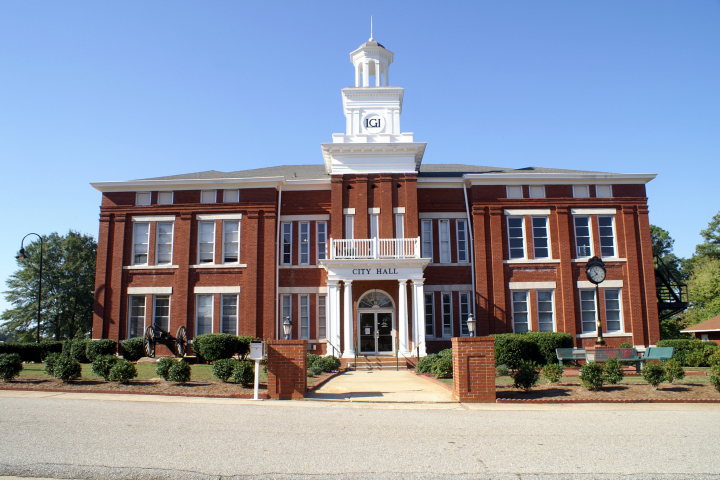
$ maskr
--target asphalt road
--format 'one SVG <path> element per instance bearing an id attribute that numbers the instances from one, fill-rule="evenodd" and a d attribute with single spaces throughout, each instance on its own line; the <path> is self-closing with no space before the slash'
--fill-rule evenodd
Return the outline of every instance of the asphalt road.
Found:
<path id="1" fill-rule="evenodd" d="M 520 406 L 398 405 L 308 402 L 256 402 L 220 400 L 203 403 L 172 398 L 165 401 L 120 401 L 107 394 L 105 400 L 0 396 L 0 475 L 87 479 L 333 478 L 374 479 L 427 478 L 450 479 L 601 479 L 605 478 L 658 479 L 720 478 L 720 405 L 612 405 Z"/>

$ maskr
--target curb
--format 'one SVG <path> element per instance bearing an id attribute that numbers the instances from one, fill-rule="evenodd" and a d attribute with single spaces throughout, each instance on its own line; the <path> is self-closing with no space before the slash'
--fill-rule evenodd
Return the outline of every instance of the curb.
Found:
<path id="1" fill-rule="evenodd" d="M 76 389 L 71 390 L 57 389 L 43 389 L 15 387 L 0 387 L 0 391 L 4 390 L 15 391 L 29 391 L 38 392 L 61 393 L 77 393 L 84 394 L 88 393 L 95 394 L 119 394 L 142 395 L 167 396 L 201 398 L 215 398 L 250 399 L 254 398 L 254 394 L 241 394 L 219 395 L 186 394 L 176 393 L 149 392 L 131 391 L 119 391 Z M 269 396 L 265 393 L 260 393 L 258 398 L 269 399 Z"/>
<path id="2" fill-rule="evenodd" d="M 720 404 L 720 399 L 616 399 L 528 399 L 513 399 L 497 398 L 495 403 L 520 404 L 556 404 L 599 403 L 621 404 L 626 403 L 697 403 Z"/>

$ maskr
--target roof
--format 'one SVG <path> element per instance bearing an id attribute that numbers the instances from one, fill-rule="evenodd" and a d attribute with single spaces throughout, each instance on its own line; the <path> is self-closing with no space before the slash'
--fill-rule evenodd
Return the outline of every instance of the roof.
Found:
<path id="1" fill-rule="evenodd" d="M 720 331 L 720 314 L 703 322 L 696 324 L 681 331 L 683 333 L 703 332 L 714 331 Z"/>
<path id="2" fill-rule="evenodd" d="M 361 44 L 359 48 L 370 47 L 377 47 L 386 48 L 381 44 L 380 44 L 372 38 L 371 38 L 366 42 L 362 44 Z"/>

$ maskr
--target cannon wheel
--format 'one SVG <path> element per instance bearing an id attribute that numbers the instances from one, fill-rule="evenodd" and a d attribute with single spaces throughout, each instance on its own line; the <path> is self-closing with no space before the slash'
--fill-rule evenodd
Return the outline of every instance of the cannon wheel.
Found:
<path id="1" fill-rule="evenodd" d="M 176 353 L 177 357 L 183 358 L 186 352 L 187 338 L 187 334 L 186 330 L 184 326 L 180 326 L 177 332 L 175 341 L 176 345 Z"/>
<path id="2" fill-rule="evenodd" d="M 148 326 L 145 331 L 143 342 L 143 345 L 146 356 L 152 358 L 155 356 L 155 345 L 154 334 L 152 326 Z"/>

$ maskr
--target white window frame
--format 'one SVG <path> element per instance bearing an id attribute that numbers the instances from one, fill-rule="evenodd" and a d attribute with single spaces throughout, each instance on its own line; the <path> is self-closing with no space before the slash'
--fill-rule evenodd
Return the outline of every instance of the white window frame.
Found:
<path id="1" fill-rule="evenodd" d="M 327 296 L 322 294 L 317 294 L 317 302 L 316 306 L 317 310 L 317 331 L 316 329 L 318 339 L 327 339 Z M 324 333 L 322 333 L 324 329 Z"/>
<path id="2" fill-rule="evenodd" d="M 280 247 L 281 251 L 280 253 L 281 265 L 292 265 L 292 238 L 293 222 L 281 222 L 281 243 Z M 286 251 L 286 245 L 287 247 L 287 254 Z"/>
<path id="3" fill-rule="evenodd" d="M 155 265 L 173 265 L 174 237 L 174 222 L 157 222 L 155 226 L 156 239 L 155 252 Z M 171 237 L 170 246 L 170 261 L 168 262 L 160 263 L 160 224 L 170 224 L 170 239 Z"/>
<path id="4" fill-rule="evenodd" d="M 201 192 L 201 196 L 200 203 L 208 204 L 213 203 L 217 203 L 217 190 L 202 190 Z"/>
<path id="5" fill-rule="evenodd" d="M 198 221 L 197 256 L 197 264 L 215 264 L 216 225 L 216 221 Z M 201 258 L 201 245 L 203 244 L 201 241 L 201 230 L 203 224 L 207 225 L 210 224 L 213 226 L 212 233 L 212 258 L 210 262 L 203 262 Z"/>
<path id="6" fill-rule="evenodd" d="M 510 185 L 506 186 L 506 196 L 508 199 L 523 198 L 524 198 L 523 190 L 522 185 Z"/>
<path id="7" fill-rule="evenodd" d="M 460 336 L 470 336 L 469 329 L 467 325 L 467 320 L 470 314 L 472 314 L 471 293 L 468 291 L 460 291 L 458 295 L 459 297 L 459 304 L 460 326 Z M 466 305 L 467 313 L 463 313 L 463 307 Z M 463 301 L 463 297 L 465 297 L 465 301 Z"/>
<path id="8" fill-rule="evenodd" d="M 441 325 L 442 331 L 441 329 L 442 338 L 452 338 L 453 334 L 453 313 L 452 292 L 441 292 L 441 318 L 442 320 Z M 446 315 L 445 310 L 448 305 L 449 313 L 449 322 L 450 330 L 449 334 L 445 334 L 446 320 Z"/>
<path id="9" fill-rule="evenodd" d="M 511 307 L 513 330 L 514 333 L 526 333 L 524 332 L 518 332 L 516 326 L 516 321 L 515 294 L 524 293 L 525 295 L 525 303 L 526 311 L 517 313 L 526 313 L 527 332 L 532 332 L 532 321 L 530 303 L 530 290 L 511 290 Z"/>
<path id="10" fill-rule="evenodd" d="M 310 265 L 310 221 L 299 221 L 298 224 L 299 235 L 298 239 L 299 243 L 299 265 Z"/>
<path id="11" fill-rule="evenodd" d="M 597 332 L 598 312 L 598 308 L 596 295 L 596 291 L 593 287 L 593 289 L 579 289 L 580 312 L 581 332 L 583 334 L 592 334 Z M 582 296 L 583 292 L 587 292 L 592 294 L 593 303 L 594 307 L 594 330 L 585 330 L 584 319 L 583 313 L 590 310 L 583 310 L 583 300 Z"/>
<path id="12" fill-rule="evenodd" d="M 525 216 L 506 216 L 506 223 L 508 243 L 508 258 L 511 260 L 518 260 L 527 259 L 527 245 L 525 223 Z M 517 247 L 512 247 L 511 240 L 517 237 L 511 237 L 510 232 L 511 227 L 510 224 L 511 220 L 516 220 L 519 219 L 521 223 L 520 227 L 522 232 L 522 250 L 523 254 L 521 257 L 513 256 L 513 250 L 517 250 Z M 517 228 L 516 226 L 511 228 Z"/>
<path id="13" fill-rule="evenodd" d="M 344 219 L 345 229 L 345 239 L 353 239 L 354 237 L 354 215 L 352 214 L 346 214 Z"/>
<path id="14" fill-rule="evenodd" d="M 224 220 L 222 223 L 223 232 L 222 233 L 222 264 L 240 264 L 240 252 L 241 224 L 240 220 Z M 228 232 L 225 226 L 229 223 L 237 223 L 237 242 L 226 242 L 226 235 Z M 226 246 L 228 243 L 232 244 L 237 243 L 237 260 L 230 262 L 226 261 Z"/>
<path id="15" fill-rule="evenodd" d="M 149 251 L 149 241 L 151 229 L 151 222 L 135 222 L 133 225 L 133 234 L 132 261 L 132 265 L 149 265 L 150 252 Z M 137 245 L 142 245 L 146 245 L 146 253 L 145 251 L 146 260 L 143 262 L 136 262 L 136 249 Z M 137 228 L 142 225 L 147 227 L 147 234 L 144 243 L 137 243 L 136 239 L 137 237 Z"/>
<path id="16" fill-rule="evenodd" d="M 430 258 L 430 262 L 433 263 L 433 235 L 432 220 L 422 220 L 421 227 L 421 232 L 422 258 Z"/>
<path id="17" fill-rule="evenodd" d="M 127 334 L 127 338 L 142 338 L 144 334 L 147 312 L 147 295 L 128 295 L 128 315 Z M 132 315 L 133 311 L 133 298 L 143 298 L 143 303 L 142 326 L 139 331 L 139 335 L 134 337 L 132 335 L 132 324 L 133 318 L 140 318 L 139 316 L 135 317 Z"/>
<path id="18" fill-rule="evenodd" d="M 613 186 L 611 185 L 596 185 L 596 197 L 601 198 L 609 198 L 613 197 Z"/>
<path id="19" fill-rule="evenodd" d="M 555 305 L 555 294 L 554 290 L 542 289 L 544 290 L 536 290 L 536 308 L 538 319 L 538 331 L 542 332 L 545 331 L 541 329 L 541 319 L 540 317 L 541 313 L 550 313 L 552 317 L 552 328 L 551 332 L 557 332 Z M 549 312 L 540 310 L 540 293 L 550 293 L 550 306 L 551 308 Z"/>
<path id="20" fill-rule="evenodd" d="M 597 215 L 598 228 L 600 248 L 600 253 L 602 258 L 618 258 L 618 247 L 616 235 L 615 220 L 615 215 Z M 608 236 L 603 236 L 602 233 L 601 228 L 608 228 L 606 227 L 601 227 L 600 222 L 600 218 L 607 218 L 610 217 L 610 227 L 612 231 L 611 237 L 612 241 L 613 255 L 605 255 L 603 251 L 603 246 L 602 244 L 603 238 L 608 238 Z"/>
<path id="21" fill-rule="evenodd" d="M 456 232 L 457 254 L 457 263 L 469 263 L 468 246 L 468 224 L 467 220 L 463 219 L 457 219 L 455 223 L 456 223 Z M 464 236 L 464 240 L 462 240 L 464 243 L 464 248 L 461 247 L 461 241 L 460 236 L 461 232 L 460 225 L 464 225 L 463 226 L 462 232 Z"/>
<path id="22" fill-rule="evenodd" d="M 622 295 L 622 288 L 603 288 L 603 297 L 605 313 L 605 319 L 606 333 L 624 333 L 624 321 Z M 616 321 L 619 323 L 619 329 L 615 330 L 611 330 L 609 326 L 608 311 L 608 303 L 607 292 L 609 291 L 617 291 L 617 297 L 618 307 L 617 311 L 619 316 L 618 320 L 611 320 Z"/>
<path id="23" fill-rule="evenodd" d="M 327 251 L 327 243 L 328 238 L 327 231 L 327 222 L 321 221 L 323 222 L 316 222 L 316 235 L 317 253 L 316 257 L 318 264 L 320 260 L 324 260 L 328 258 Z"/>
<path id="24" fill-rule="evenodd" d="M 214 333 L 214 294 L 196 294 L 195 305 L 195 337 L 199 335 L 198 331 L 199 323 L 199 318 L 198 311 L 200 306 L 199 301 L 200 297 L 210 297 L 210 331 L 204 333 Z"/>
<path id="25" fill-rule="evenodd" d="M 168 298 L 168 311 L 167 320 L 168 318 L 167 332 L 171 332 L 171 295 L 153 295 L 153 305 L 152 320 L 152 324 L 155 325 L 157 316 L 157 301 L 158 297 L 164 298 Z"/>
<path id="26" fill-rule="evenodd" d="M 281 316 L 280 321 L 281 329 L 283 324 L 286 316 L 288 317 L 292 323 L 292 294 L 284 294 L 280 296 L 280 308 Z M 292 332 L 291 330 L 289 338 L 292 339 Z M 286 308 L 287 310 L 287 316 L 286 313 Z M 287 299 L 287 306 L 286 304 Z"/>
<path id="27" fill-rule="evenodd" d="M 701 341 L 705 341 L 705 342 L 709 341 L 709 334 L 707 333 L 701 333 Z"/>
<path id="28" fill-rule="evenodd" d="M 533 255 L 535 259 L 548 259 L 552 258 L 552 251 L 550 243 L 549 226 L 549 218 L 546 216 L 531 216 L 531 227 L 533 243 Z M 535 232 L 534 219 L 545 219 L 545 224 L 544 228 L 546 237 L 535 237 Z M 537 238 L 545 238 L 547 245 L 545 248 L 547 249 L 547 256 L 538 256 L 537 250 L 544 247 L 537 247 L 536 242 Z"/>
<path id="29" fill-rule="evenodd" d="M 310 294 L 302 294 L 298 296 L 298 313 L 299 317 L 298 334 L 298 339 L 310 339 Z M 307 333 L 303 333 L 303 329 L 307 329 Z M 304 301 L 307 305 L 302 305 Z M 303 313 L 303 308 L 305 309 L 305 313 Z"/>
<path id="30" fill-rule="evenodd" d="M 135 205 L 138 206 L 150 206 L 151 204 L 151 199 L 152 193 L 150 192 L 136 192 L 136 196 Z"/>
<path id="31" fill-rule="evenodd" d="M 379 214 L 370 214 L 369 216 L 370 234 L 369 238 L 379 238 Z"/>
<path id="32" fill-rule="evenodd" d="M 172 191 L 159 191 L 158 194 L 157 200 L 157 204 L 162 205 L 170 205 L 174 203 L 174 192 Z M 169 194 L 169 201 L 161 201 L 162 197 L 165 195 Z"/>
<path id="33" fill-rule="evenodd" d="M 439 237 L 439 263 L 451 263 L 451 246 L 450 223 L 450 219 L 438 219 Z M 446 234 L 447 238 L 446 240 L 443 240 L 443 234 Z"/>
<path id="34" fill-rule="evenodd" d="M 543 185 L 530 185 L 529 188 L 529 197 L 532 198 L 545 198 L 546 196 L 545 190 L 545 186 Z"/>
<path id="35" fill-rule="evenodd" d="M 220 333 L 229 333 L 233 335 L 239 335 L 239 294 L 221 294 L 220 311 L 220 320 L 219 327 Z M 235 333 L 224 331 L 223 327 L 225 322 L 225 298 L 235 298 Z"/>
<path id="36" fill-rule="evenodd" d="M 434 292 L 425 292 L 424 295 L 424 307 L 423 311 L 424 321 L 425 334 L 426 338 L 435 338 L 435 320 L 434 299 L 435 295 Z M 430 319 L 430 323 L 428 325 L 428 315 Z M 430 326 L 430 333 L 428 333 L 428 326 Z M 428 306 L 430 307 L 430 311 L 428 313 Z M 427 303 L 429 298 L 429 304 Z"/>
<path id="37" fill-rule="evenodd" d="M 592 225 L 592 215 L 574 215 L 573 218 L 574 233 L 575 239 L 575 257 L 579 259 L 587 258 L 591 258 L 593 256 L 594 252 Z M 589 255 L 579 255 L 579 250 L 577 230 L 577 218 L 588 218 L 589 251 Z"/>
<path id="38" fill-rule="evenodd" d="M 589 198 L 589 185 L 573 185 L 573 197 L 576 198 Z"/>
<path id="39" fill-rule="evenodd" d="M 404 236 L 404 214 L 400 213 L 396 214 L 395 215 L 395 238 L 400 239 L 406 238 Z"/>
<path id="40" fill-rule="evenodd" d="M 223 190 L 223 203 L 238 203 L 240 198 L 240 190 L 238 189 L 231 189 L 229 190 Z M 229 192 L 233 192 L 233 197 L 229 199 L 230 195 L 227 193 Z"/>

